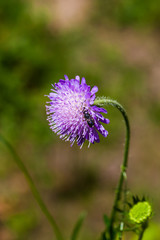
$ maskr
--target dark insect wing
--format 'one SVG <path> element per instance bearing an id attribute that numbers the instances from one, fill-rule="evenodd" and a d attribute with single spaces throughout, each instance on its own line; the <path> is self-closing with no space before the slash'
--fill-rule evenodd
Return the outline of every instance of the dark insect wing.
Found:
<path id="1" fill-rule="evenodd" d="M 84 117 L 86 120 L 89 126 L 89 127 L 93 127 L 94 125 L 94 120 L 93 119 L 87 110 L 85 110 L 83 111 Z"/>
<path id="2" fill-rule="evenodd" d="M 93 127 L 94 125 L 94 120 L 92 119 L 88 120 L 87 122 L 89 126 L 89 127 Z"/>
<path id="3" fill-rule="evenodd" d="M 83 113 L 85 118 L 88 119 L 90 118 L 90 114 L 85 110 Z"/>

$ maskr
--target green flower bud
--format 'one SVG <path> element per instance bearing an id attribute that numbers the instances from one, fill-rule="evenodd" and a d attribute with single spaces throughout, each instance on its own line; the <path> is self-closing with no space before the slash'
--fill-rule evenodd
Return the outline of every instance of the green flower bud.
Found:
<path id="1" fill-rule="evenodd" d="M 142 201 L 144 202 L 139 202 L 132 207 L 129 212 L 129 217 L 132 222 L 140 224 L 140 223 L 144 222 L 151 216 L 152 210 L 151 205 L 146 201 Z"/>

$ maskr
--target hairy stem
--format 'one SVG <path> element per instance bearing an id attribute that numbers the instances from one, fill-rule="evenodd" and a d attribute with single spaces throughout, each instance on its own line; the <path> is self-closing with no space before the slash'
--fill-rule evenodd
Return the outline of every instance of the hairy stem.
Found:
<path id="1" fill-rule="evenodd" d="M 4 137 L 0 136 L 0 141 L 6 145 L 13 157 L 13 159 L 17 165 L 24 175 L 28 183 L 34 197 L 40 207 L 42 211 L 43 212 L 50 223 L 57 239 L 58 240 L 63 240 L 62 234 L 61 233 L 53 217 L 46 206 L 39 193 L 39 192 L 36 187 L 29 173 L 24 164 L 11 145 Z"/>
<path id="2" fill-rule="evenodd" d="M 121 195 L 124 181 L 126 178 L 126 172 L 128 164 L 128 156 L 130 137 L 130 127 L 128 117 L 126 112 L 122 105 L 117 102 L 117 101 L 111 99 L 101 98 L 103 99 L 99 99 L 95 100 L 94 105 L 98 105 L 101 106 L 106 105 L 110 105 L 117 108 L 121 113 L 124 119 L 126 128 L 126 134 L 124 151 L 124 155 L 123 162 L 121 166 L 121 171 L 119 180 L 116 191 L 115 196 L 113 207 L 111 213 L 110 222 L 110 226 L 109 233 L 111 240 L 113 240 L 115 237 L 114 230 L 114 226 L 116 214 L 116 210 L 118 207 L 119 202 Z"/>

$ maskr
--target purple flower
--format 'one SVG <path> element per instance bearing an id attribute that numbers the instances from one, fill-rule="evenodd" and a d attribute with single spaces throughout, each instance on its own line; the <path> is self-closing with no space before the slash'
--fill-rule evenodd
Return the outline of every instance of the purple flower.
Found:
<path id="1" fill-rule="evenodd" d="M 95 94 L 98 90 L 98 86 L 95 86 L 91 89 L 89 85 L 87 85 L 84 77 L 82 78 L 80 84 L 80 77 L 78 76 L 70 80 L 65 74 L 65 80 L 61 79 L 56 83 L 53 86 L 52 92 L 48 96 L 51 101 L 46 103 L 50 104 L 46 106 L 46 110 L 48 117 L 49 124 L 52 131 L 58 134 L 63 140 L 70 141 L 72 146 L 76 139 L 78 145 L 82 148 L 84 141 L 88 139 L 89 143 L 100 142 L 97 130 L 106 138 L 109 132 L 102 126 L 100 122 L 108 124 L 109 120 L 103 117 L 100 113 L 107 113 L 107 111 L 103 108 L 98 107 L 94 105 Z"/>

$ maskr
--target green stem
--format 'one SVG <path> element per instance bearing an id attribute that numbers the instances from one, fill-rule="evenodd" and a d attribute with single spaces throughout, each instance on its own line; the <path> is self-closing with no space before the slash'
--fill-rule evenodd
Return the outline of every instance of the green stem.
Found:
<path id="1" fill-rule="evenodd" d="M 145 229 L 143 229 L 138 238 L 138 240 L 142 240 Z"/>
<path id="2" fill-rule="evenodd" d="M 61 233 L 53 217 L 47 208 L 38 191 L 28 171 L 22 161 L 13 148 L 10 144 L 4 137 L 0 136 L 0 141 L 5 144 L 11 153 L 15 162 L 18 166 L 19 168 L 23 173 L 29 185 L 33 195 L 35 199 L 39 205 L 42 211 L 43 212 L 50 223 L 54 232 L 56 236 L 57 240 L 63 240 L 62 234 Z"/>
<path id="3" fill-rule="evenodd" d="M 115 236 L 114 235 L 114 227 L 116 212 L 117 207 L 118 209 L 118 204 L 120 199 L 123 185 L 123 183 L 126 178 L 126 173 L 128 162 L 128 156 L 130 137 L 130 127 L 129 122 L 126 111 L 125 110 L 122 105 L 117 102 L 117 101 L 111 99 L 101 98 L 103 99 L 99 99 L 95 100 L 94 105 L 97 105 L 102 106 L 106 104 L 109 105 L 116 107 L 121 113 L 124 119 L 126 127 L 126 134 L 125 143 L 124 154 L 123 163 L 122 163 L 120 176 L 116 192 L 113 207 L 111 212 L 110 223 L 110 228 L 109 230 L 110 238 L 113 240 Z"/>
<path id="4" fill-rule="evenodd" d="M 138 238 L 138 240 L 142 240 L 144 233 L 148 225 L 148 222 L 145 222 L 142 227 L 142 230 Z"/>

